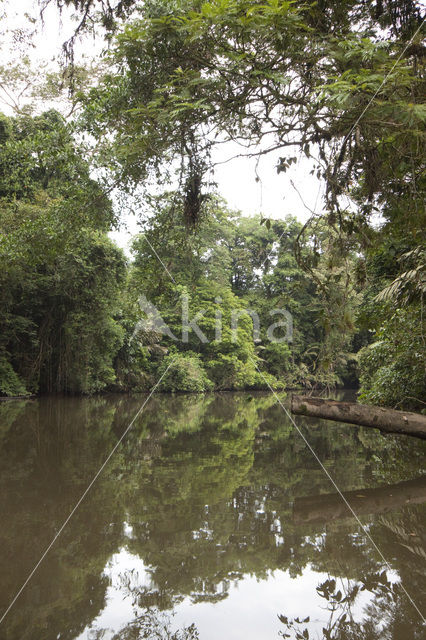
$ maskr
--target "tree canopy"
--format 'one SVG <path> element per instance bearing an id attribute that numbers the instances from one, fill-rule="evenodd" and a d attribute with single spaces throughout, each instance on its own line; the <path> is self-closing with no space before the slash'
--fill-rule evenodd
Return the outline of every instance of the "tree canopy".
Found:
<path id="1" fill-rule="evenodd" d="M 408 2 L 398 16 L 392 3 L 386 4 L 388 20 L 392 15 L 393 35 L 383 38 L 378 18 L 371 15 L 368 3 L 304 3 L 279 1 L 263 4 L 233 0 L 200 4 L 158 2 L 145 4 L 140 18 L 124 26 L 110 54 L 111 70 L 88 95 L 84 123 L 95 136 L 108 129 L 113 135 L 113 153 L 121 179 L 137 183 L 152 175 L 157 179 L 165 167 L 174 168 L 177 161 L 190 216 L 196 216 L 202 195 L 202 183 L 211 164 L 212 149 L 227 140 L 236 140 L 262 154 L 276 148 L 284 151 L 276 171 L 284 171 L 293 160 L 296 147 L 317 158 L 317 170 L 327 182 L 327 202 L 331 223 L 337 218 L 350 229 L 366 221 L 375 204 L 386 210 L 389 190 L 405 189 L 409 198 L 408 180 L 414 186 L 420 178 L 419 167 L 424 118 L 424 78 L 418 67 L 423 55 L 418 6 Z M 341 195 L 350 193 L 358 201 L 357 217 L 343 206 Z M 109 155 L 103 145 L 101 155 Z"/>

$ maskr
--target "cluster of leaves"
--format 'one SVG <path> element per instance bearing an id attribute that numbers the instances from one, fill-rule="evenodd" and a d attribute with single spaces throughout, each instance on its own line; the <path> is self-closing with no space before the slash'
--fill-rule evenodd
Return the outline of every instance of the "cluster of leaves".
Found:
<path id="1" fill-rule="evenodd" d="M 372 404 L 389 406 L 397 408 L 401 407 L 424 410 L 424 393 L 426 386 L 425 347 L 424 322 L 422 308 L 418 306 L 414 309 L 405 310 L 401 308 L 394 309 L 387 307 L 388 317 L 375 332 L 375 342 L 363 348 L 360 354 L 361 372 L 361 398 Z"/>
<path id="2" fill-rule="evenodd" d="M 145 3 L 139 19 L 125 24 L 111 53 L 111 70 L 87 96 L 84 124 L 97 136 L 107 127 L 112 135 L 116 165 L 122 180 L 138 183 L 152 173 L 158 178 L 159 171 L 172 163 L 177 156 L 183 159 L 181 167 L 189 176 L 194 153 L 205 170 L 210 164 L 210 150 L 225 139 L 239 140 L 248 145 L 266 144 L 266 149 L 300 147 L 309 158 L 313 144 L 319 149 L 321 173 L 327 181 L 329 204 L 342 223 L 346 221 L 337 197 L 354 182 L 363 184 L 364 196 L 371 199 L 389 183 L 389 176 L 404 172 L 408 154 L 419 160 L 421 153 L 418 143 L 422 136 L 424 81 L 418 69 L 424 51 L 419 43 L 420 10 L 414 2 L 408 1 L 400 11 L 391 3 L 380 3 L 375 17 L 367 3 L 343 2 L 300 3 L 277 0 L 261 4 L 236 0 L 207 3 Z M 394 25 L 394 35 L 384 40 L 379 29 L 386 23 Z M 282 171 L 292 160 L 283 159 L 277 170 Z M 408 34 L 415 37 L 409 48 L 406 39 Z M 368 118 L 363 114 L 368 104 Z"/>

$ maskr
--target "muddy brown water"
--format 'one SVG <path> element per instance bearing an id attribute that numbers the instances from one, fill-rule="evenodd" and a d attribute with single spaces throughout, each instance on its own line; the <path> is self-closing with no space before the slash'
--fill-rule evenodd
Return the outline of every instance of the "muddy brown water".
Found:
<path id="1" fill-rule="evenodd" d="M 359 518 L 351 512 L 274 397 L 267 393 L 225 393 L 200 395 L 157 395 L 152 397 L 0 625 L 1 640 L 99 639 L 132 640 L 139 638 L 158 640 L 266 640 L 283 637 L 390 639 L 425 639 L 426 565 L 425 536 L 426 504 L 425 461 L 426 443 L 401 436 L 382 436 L 378 431 L 298 417 L 297 424 Z M 144 401 L 144 396 L 110 396 L 87 398 L 44 398 L 0 403 L 0 613 L 1 617 Z"/>

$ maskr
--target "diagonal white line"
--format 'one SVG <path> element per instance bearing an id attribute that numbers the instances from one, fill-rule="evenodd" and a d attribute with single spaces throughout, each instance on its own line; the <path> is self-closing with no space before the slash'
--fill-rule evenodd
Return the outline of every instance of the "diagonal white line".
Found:
<path id="1" fill-rule="evenodd" d="M 351 513 L 379 555 L 389 570 L 393 571 L 391 566 L 382 553 L 373 539 L 366 526 L 362 524 L 359 518 L 337 485 L 334 479 L 326 468 L 313 448 L 295 421 L 292 415 L 283 404 L 275 391 L 266 379 L 254 360 L 250 358 L 252 362 L 268 387 L 290 420 L 308 448 L 336 490 Z M 401 582 L 400 583 L 401 587 L 408 599 L 415 609 L 424 623 L 426 622 L 425 618 L 414 601 Z"/>
<path id="2" fill-rule="evenodd" d="M 144 231 L 139 234 L 147 243 L 160 263 L 164 270 L 170 278 L 174 284 L 176 284 L 175 280 L 166 266 L 159 255 L 154 246 L 152 245 L 147 236 L 147 231 Z M 136 215 L 136 211 L 133 207 L 129 206 L 129 209 L 133 215 Z"/>
<path id="3" fill-rule="evenodd" d="M 426 16 L 422 21 L 419 26 L 405 46 L 387 74 L 384 77 L 380 85 L 376 90 L 373 95 L 344 138 L 341 148 L 340 154 L 344 149 L 346 144 L 355 128 L 368 110 L 372 103 L 383 87 L 413 41 L 422 28 L 426 20 Z M 346 187 L 341 190 L 349 199 L 350 195 Z M 336 170 L 337 166 L 336 164 L 334 170 Z"/>
<path id="4" fill-rule="evenodd" d="M 156 250 L 152 245 L 148 239 L 145 233 L 142 233 L 143 238 L 145 239 L 149 246 L 152 250 L 160 263 L 174 284 L 176 284 L 176 283 L 173 277 L 164 263 L 158 254 Z"/>
<path id="5" fill-rule="evenodd" d="M 354 130 L 369 108 L 374 100 L 381 90 L 394 70 L 417 35 L 420 31 L 426 20 L 426 16 L 422 21 L 417 29 L 405 46 L 404 48 L 388 72 L 384 77 L 380 85 L 376 90 L 361 113 L 357 118 L 344 138 L 341 149 L 343 148 Z M 311 210 L 305 203 L 300 193 L 295 186 L 292 180 L 290 180 L 292 186 L 296 191 L 304 206 L 313 216 L 317 214 L 316 209 L 317 205 L 315 202 L 314 210 Z M 345 187 L 342 191 L 348 199 L 350 199 L 350 195 Z"/>
<path id="6" fill-rule="evenodd" d="M 151 390 L 148 396 L 138 410 L 128 426 L 119 439 L 93 478 L 64 522 L 52 540 L 49 544 L 21 587 L 18 591 L 0 619 L 0 624 L 2 623 L 24 589 L 31 579 L 70 520 L 92 487 L 115 452 L 125 437 L 132 427 L 134 423 L 143 410 L 169 369 L 173 363 L 173 359 Z"/>
<path id="7" fill-rule="evenodd" d="M 396 67 L 403 56 L 423 26 L 426 20 L 426 16 L 422 21 L 417 29 L 402 51 L 393 65 L 389 71 L 385 76 L 382 82 L 360 115 L 352 126 L 345 139 L 347 140 L 370 106 L 373 101 L 381 90 L 391 74 Z"/>

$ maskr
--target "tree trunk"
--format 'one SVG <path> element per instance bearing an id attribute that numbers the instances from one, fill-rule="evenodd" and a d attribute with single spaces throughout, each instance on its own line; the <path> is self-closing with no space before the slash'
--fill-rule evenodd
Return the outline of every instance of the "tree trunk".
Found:
<path id="1" fill-rule="evenodd" d="M 343 493 L 343 495 L 358 517 L 367 514 L 382 514 L 402 507 L 407 504 L 420 504 L 426 502 L 426 476 L 412 480 L 373 489 L 362 489 Z M 339 493 L 296 498 L 293 507 L 293 519 L 296 524 L 316 522 L 327 522 L 341 518 L 354 517 Z"/>
<path id="2" fill-rule="evenodd" d="M 342 402 L 326 399 L 293 395 L 291 401 L 291 411 L 295 414 L 326 419 L 363 426 L 376 428 L 386 432 L 404 434 L 426 439 L 426 416 L 411 412 L 399 411 L 385 408 L 346 402 Z"/>

